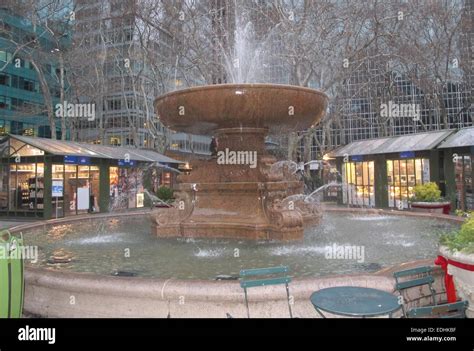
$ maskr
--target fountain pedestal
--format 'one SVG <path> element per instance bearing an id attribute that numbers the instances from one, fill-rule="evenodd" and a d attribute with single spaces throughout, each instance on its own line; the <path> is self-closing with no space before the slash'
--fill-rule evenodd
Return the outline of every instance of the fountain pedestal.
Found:
<path id="1" fill-rule="evenodd" d="M 317 91 L 305 88 L 269 85 L 220 85 L 174 92 L 157 99 L 155 103 L 160 118 L 169 128 L 187 132 L 216 135 L 218 140 L 217 155 L 210 159 L 192 162 L 193 170 L 190 175 L 179 175 L 176 188 L 174 208 L 160 210 L 153 214 L 153 231 L 159 237 L 202 237 L 280 240 L 297 240 L 303 238 L 304 222 L 319 222 L 320 213 L 318 208 L 302 201 L 281 202 L 289 196 L 303 193 L 303 184 L 293 171 L 282 169 L 275 173 L 270 168 L 277 160 L 266 153 L 264 139 L 269 130 L 287 123 L 309 126 L 321 117 L 325 108 L 325 95 Z M 288 111 L 296 111 L 289 117 Z"/>

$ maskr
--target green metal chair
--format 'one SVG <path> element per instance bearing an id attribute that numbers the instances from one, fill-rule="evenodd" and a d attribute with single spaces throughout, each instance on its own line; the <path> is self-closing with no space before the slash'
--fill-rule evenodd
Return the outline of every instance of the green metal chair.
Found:
<path id="1" fill-rule="evenodd" d="M 24 272 L 22 252 L 23 239 L 12 236 L 7 230 L 0 232 L 0 318 L 19 318 L 22 316 L 24 292 Z"/>
<path id="2" fill-rule="evenodd" d="M 287 276 L 289 269 L 287 266 L 281 266 L 277 267 L 261 268 L 256 269 L 240 270 L 240 286 L 244 289 L 247 314 L 248 318 L 250 318 L 248 299 L 247 291 L 249 288 L 284 284 L 286 289 L 289 310 L 290 318 L 293 318 L 290 299 L 289 284 L 291 281 L 291 277 Z M 249 278 L 259 278 L 257 279 L 247 279 Z"/>
<path id="3" fill-rule="evenodd" d="M 396 272 L 392 273 L 396 281 L 395 289 L 399 292 L 400 296 L 402 296 L 403 291 L 410 288 L 426 285 L 428 285 L 430 290 L 432 299 L 433 305 L 436 305 L 436 301 L 435 296 L 436 292 L 432 285 L 434 283 L 434 279 L 431 275 L 432 267 L 428 266 L 422 266 L 411 269 Z M 406 316 L 406 312 L 405 307 L 403 302 L 402 307 L 403 314 Z M 403 279 L 411 276 L 418 276 L 414 279 Z"/>
<path id="4" fill-rule="evenodd" d="M 468 301 L 460 301 L 458 302 L 445 304 L 433 306 L 422 307 L 410 309 L 407 313 L 407 317 L 410 318 L 448 318 L 466 318 L 466 310 L 468 306 Z"/>

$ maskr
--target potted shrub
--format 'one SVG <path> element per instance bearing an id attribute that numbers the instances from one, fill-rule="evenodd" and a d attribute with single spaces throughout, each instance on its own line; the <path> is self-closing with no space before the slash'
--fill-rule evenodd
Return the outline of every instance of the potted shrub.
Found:
<path id="1" fill-rule="evenodd" d="M 451 203 L 448 201 L 443 201 L 440 191 L 437 184 L 433 182 L 429 182 L 424 184 L 415 186 L 414 191 L 414 195 L 411 201 L 411 208 L 416 211 L 448 214 L 450 213 Z"/>
<path id="2" fill-rule="evenodd" d="M 159 187 L 156 193 L 158 200 L 153 204 L 157 207 L 171 207 L 171 203 L 172 203 L 174 199 L 173 195 L 173 190 L 170 188 L 166 186 L 163 186 Z"/>
<path id="3" fill-rule="evenodd" d="M 451 279 L 454 284 L 456 291 L 457 298 L 470 301 L 467 313 L 468 318 L 474 318 L 474 217 L 470 216 L 464 223 L 459 230 L 449 235 L 445 235 L 441 239 L 440 256 L 436 262 L 441 265 L 447 274 L 446 285 L 448 286 Z"/>

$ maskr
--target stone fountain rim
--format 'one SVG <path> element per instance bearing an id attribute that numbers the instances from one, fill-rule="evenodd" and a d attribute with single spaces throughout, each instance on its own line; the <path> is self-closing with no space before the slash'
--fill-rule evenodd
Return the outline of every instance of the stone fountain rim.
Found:
<path id="1" fill-rule="evenodd" d="M 260 83 L 233 83 L 229 84 L 220 84 L 197 86 L 174 91 L 166 93 L 160 96 L 155 99 L 155 104 L 160 101 L 172 96 L 196 92 L 196 91 L 217 90 L 243 88 L 262 89 L 277 88 L 291 90 L 295 90 L 319 95 L 327 99 L 329 98 L 327 94 L 320 90 L 301 86 L 282 84 Z"/>
<path id="2" fill-rule="evenodd" d="M 170 310 L 173 317 L 205 317 L 224 318 L 224 312 L 229 311 L 233 316 L 244 317 L 245 311 L 243 293 L 238 281 L 219 281 L 196 279 L 167 279 L 155 277 L 117 277 L 93 273 L 57 271 L 45 268 L 25 267 L 25 312 L 37 316 L 45 317 L 104 318 L 144 317 L 153 318 L 170 316 Z M 355 286 L 374 287 L 392 293 L 394 288 L 393 271 L 430 264 L 430 260 L 404 262 L 373 273 L 344 274 L 319 277 L 297 277 L 293 279 L 291 287 L 292 295 L 296 297 L 299 305 L 307 305 L 309 312 L 308 317 L 315 317 L 314 310 L 309 303 L 309 295 L 316 290 L 332 286 Z M 281 318 L 282 313 L 286 315 L 286 301 L 281 291 L 272 287 L 268 289 L 252 293 L 253 310 L 259 306 L 265 313 L 259 312 L 260 317 L 276 316 Z M 94 214 L 35 222 L 9 228 L 14 233 L 41 226 L 63 224 L 90 219 L 109 218 L 150 214 L 151 210 L 140 210 L 120 213 Z M 400 214 L 382 210 L 351 209 L 339 208 L 339 212 Z M 460 221 L 459 217 L 435 214 L 423 214 L 412 214 L 418 217 L 428 217 Z M 71 295 L 77 296 L 80 306 L 71 309 L 69 302 Z M 187 300 L 186 309 L 179 309 L 176 304 L 185 295 Z M 336 207 L 325 209 L 332 212 L 338 212 Z M 150 304 L 157 307 L 150 311 Z M 439 271 L 439 267 L 434 268 Z"/>

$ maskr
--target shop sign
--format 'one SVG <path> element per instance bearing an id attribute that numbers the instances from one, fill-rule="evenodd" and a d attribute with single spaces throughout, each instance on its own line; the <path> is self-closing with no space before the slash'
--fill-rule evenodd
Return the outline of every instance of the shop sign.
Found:
<path id="1" fill-rule="evenodd" d="M 401 152 L 400 154 L 400 158 L 402 159 L 406 159 L 415 158 L 415 152 L 411 151 L 406 151 L 408 152 Z"/>
<path id="2" fill-rule="evenodd" d="M 62 197 L 63 195 L 63 180 L 53 180 L 52 183 L 52 197 Z"/>
<path id="3" fill-rule="evenodd" d="M 90 162 L 90 157 L 80 156 L 64 156 L 64 163 L 67 164 L 89 165 L 90 165 L 91 161 Z"/>
<path id="4" fill-rule="evenodd" d="M 136 207 L 139 208 L 143 208 L 144 206 L 144 193 L 137 193 L 136 198 Z"/>
<path id="5" fill-rule="evenodd" d="M 136 161 L 134 160 L 133 160 L 122 159 L 118 160 L 118 166 L 123 167 L 134 167 L 136 165 Z"/>
<path id="6" fill-rule="evenodd" d="M 77 156 L 64 156 L 64 163 L 67 164 L 77 164 Z"/>
<path id="7" fill-rule="evenodd" d="M 351 161 L 356 162 L 363 162 L 363 156 L 361 155 L 353 155 L 355 156 L 351 156 Z"/>
<path id="8" fill-rule="evenodd" d="M 91 163 L 90 158 L 88 157 L 78 157 L 78 164 L 81 165 L 90 165 Z"/>
<path id="9" fill-rule="evenodd" d="M 320 165 L 319 161 L 315 160 L 314 160 L 309 163 L 310 170 L 318 170 Z"/>

